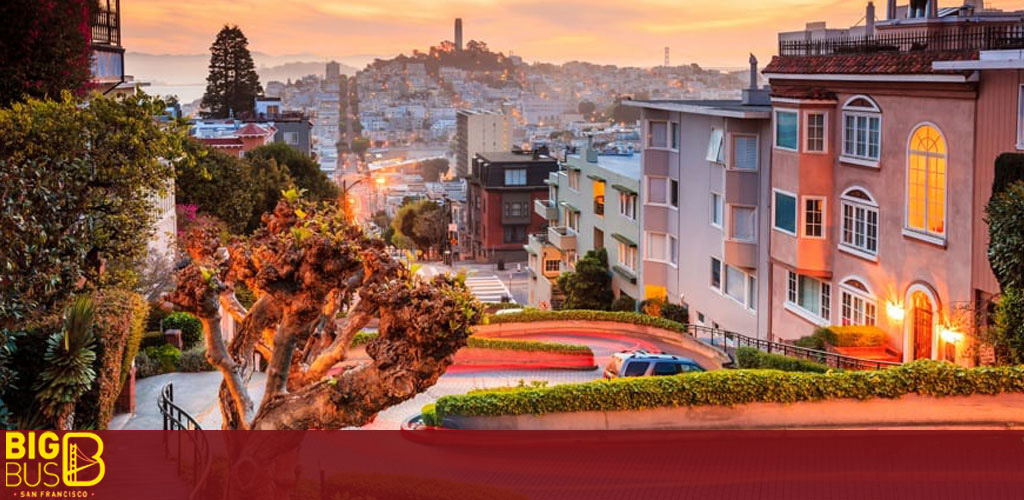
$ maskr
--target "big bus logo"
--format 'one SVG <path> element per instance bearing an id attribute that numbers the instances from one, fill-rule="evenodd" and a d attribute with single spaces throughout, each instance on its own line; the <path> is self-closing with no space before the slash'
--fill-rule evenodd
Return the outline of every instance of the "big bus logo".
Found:
<path id="1" fill-rule="evenodd" d="M 67 432 L 60 436 L 53 432 L 5 432 L 5 486 L 10 488 L 25 487 L 86 487 L 95 485 L 101 481 L 105 474 L 105 463 L 101 457 L 104 447 L 101 438 L 95 434 L 86 432 Z"/>

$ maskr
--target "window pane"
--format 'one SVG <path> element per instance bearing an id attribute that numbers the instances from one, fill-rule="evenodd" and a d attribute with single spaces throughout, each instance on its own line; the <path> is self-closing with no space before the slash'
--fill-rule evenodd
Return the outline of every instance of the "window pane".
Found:
<path id="1" fill-rule="evenodd" d="M 734 139 L 734 149 L 733 168 L 740 170 L 755 170 L 758 168 L 757 161 L 758 163 L 757 137 L 739 136 Z"/>
<path id="2" fill-rule="evenodd" d="M 667 261 L 666 250 L 667 243 L 666 242 L 666 235 L 661 233 L 649 233 L 647 256 L 653 260 Z"/>
<path id="3" fill-rule="evenodd" d="M 752 276 L 748 276 L 747 291 L 747 305 L 751 310 L 756 310 L 757 306 L 757 282 L 755 277 L 751 275 Z"/>
<path id="4" fill-rule="evenodd" d="M 706 161 L 718 162 L 721 157 L 721 152 L 724 139 L 724 131 L 719 128 L 712 128 L 712 130 L 706 154 Z"/>
<path id="5" fill-rule="evenodd" d="M 666 122 L 652 122 L 650 124 L 648 143 L 649 146 L 654 147 L 668 147 L 668 126 Z"/>
<path id="6" fill-rule="evenodd" d="M 733 232 L 732 237 L 737 240 L 744 241 L 755 241 L 755 209 L 746 207 L 733 207 L 732 212 L 732 216 Z"/>
<path id="7" fill-rule="evenodd" d="M 791 149 L 797 149 L 798 125 L 798 115 L 794 112 L 778 112 L 776 115 L 776 146 Z"/>
<path id="8" fill-rule="evenodd" d="M 816 113 L 807 114 L 807 151 L 820 152 L 824 150 L 824 136 L 825 118 L 824 114 Z"/>
<path id="9" fill-rule="evenodd" d="M 674 122 L 671 125 L 671 149 L 678 149 L 679 145 L 679 124 Z"/>
<path id="10" fill-rule="evenodd" d="M 721 262 L 716 258 L 711 258 L 711 286 L 716 289 L 721 289 Z"/>
<path id="11" fill-rule="evenodd" d="M 678 180 L 672 179 L 669 184 L 669 188 L 670 204 L 674 207 L 678 207 L 679 203 L 678 195 L 679 196 Z"/>
<path id="12" fill-rule="evenodd" d="M 805 236 L 810 237 L 823 237 L 823 200 L 819 199 L 813 199 L 809 198 L 804 200 L 805 204 L 804 221 L 805 226 L 804 231 Z"/>
<path id="13" fill-rule="evenodd" d="M 796 197 L 779 192 L 775 192 L 775 215 L 774 226 L 779 229 L 792 233 L 796 233 Z"/>
<path id="14" fill-rule="evenodd" d="M 820 282 L 816 279 L 801 275 L 798 279 L 799 290 L 798 303 L 802 308 L 816 314 L 820 313 L 820 305 L 821 293 Z"/>
<path id="15" fill-rule="evenodd" d="M 650 203 L 661 204 L 667 204 L 668 179 L 660 177 L 648 177 L 648 199 Z"/>
<path id="16" fill-rule="evenodd" d="M 726 270 L 725 293 L 739 302 L 743 303 L 745 298 L 745 289 L 746 275 L 738 269 L 732 266 L 726 266 Z"/>
<path id="17" fill-rule="evenodd" d="M 711 205 L 710 209 L 711 217 L 711 223 L 718 226 L 722 226 L 722 221 L 723 209 L 721 196 L 715 193 L 711 193 Z"/>
<path id="18" fill-rule="evenodd" d="M 679 364 L 672 362 L 659 362 L 655 364 L 652 374 L 657 376 L 674 375 L 679 373 Z"/>
<path id="19" fill-rule="evenodd" d="M 678 240 L 673 236 L 668 236 L 669 244 L 669 252 L 670 262 L 674 264 L 678 264 Z"/>
<path id="20" fill-rule="evenodd" d="M 628 364 L 623 375 L 626 377 L 630 377 L 641 376 L 645 374 L 649 366 L 649 362 L 645 362 L 633 361 Z"/>

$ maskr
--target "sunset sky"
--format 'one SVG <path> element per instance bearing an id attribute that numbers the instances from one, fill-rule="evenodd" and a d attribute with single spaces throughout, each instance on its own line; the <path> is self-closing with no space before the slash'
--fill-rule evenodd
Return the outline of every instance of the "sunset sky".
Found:
<path id="1" fill-rule="evenodd" d="M 765 61 L 775 52 L 776 32 L 801 29 L 806 21 L 826 20 L 830 26 L 850 26 L 863 18 L 865 2 L 826 0 L 720 0 L 700 2 L 688 0 L 195 0 L 123 0 L 123 45 L 130 51 L 157 54 L 205 54 L 218 29 L 225 23 L 238 24 L 249 38 L 251 50 L 277 56 L 302 54 L 359 64 L 375 57 L 388 57 L 417 48 L 423 49 L 443 39 L 452 39 L 453 18 L 463 17 L 465 40 L 478 39 L 503 52 L 511 51 L 529 61 L 563 62 L 573 60 L 640 66 L 661 64 L 664 46 L 670 46 L 673 63 L 696 63 L 712 66 L 743 66 L 750 51 Z M 986 6 L 1007 9 L 1019 8 L 1019 0 L 986 0 Z M 885 2 L 876 2 L 878 16 L 884 16 Z M 939 6 L 960 5 L 955 1 L 944 1 Z"/>

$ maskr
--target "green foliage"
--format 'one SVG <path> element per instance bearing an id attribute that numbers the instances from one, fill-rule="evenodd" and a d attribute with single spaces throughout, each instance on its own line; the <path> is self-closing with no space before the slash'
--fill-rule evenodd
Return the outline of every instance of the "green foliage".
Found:
<path id="1" fill-rule="evenodd" d="M 518 351 L 525 352 L 540 352 L 587 355 L 593 355 L 592 349 L 585 345 L 535 341 L 504 339 L 470 336 L 467 340 L 467 347 L 485 349 Z M 350 346 L 354 347 L 364 345 L 376 338 L 378 334 L 374 332 L 358 332 L 354 337 Z"/>
<path id="2" fill-rule="evenodd" d="M 419 162 L 415 167 L 425 182 L 438 182 L 448 171 L 450 167 L 449 162 L 446 158 L 436 158 Z"/>
<path id="3" fill-rule="evenodd" d="M 182 354 L 178 363 L 178 371 L 189 373 L 199 372 L 214 371 L 215 369 L 209 362 L 206 356 L 206 348 L 198 347 L 187 351 Z"/>
<path id="4" fill-rule="evenodd" d="M 0 18 L 7 20 L 0 33 L 0 67 L 4 68 L 0 76 L 0 108 L 27 97 L 59 99 L 63 91 L 69 90 L 80 95 L 88 88 L 91 77 L 91 50 L 86 28 L 91 20 L 90 16 L 98 10 L 97 0 L 64 0 L 44 2 L 36 0 L 6 0 L 0 3 Z"/>
<path id="5" fill-rule="evenodd" d="M 148 256 L 147 246 L 156 218 L 152 195 L 164 193 L 175 168 L 169 161 L 180 161 L 186 131 L 179 125 L 154 119 L 163 111 L 163 102 L 144 96 L 131 96 L 117 100 L 95 97 L 85 106 L 67 96 L 59 101 L 28 100 L 0 110 L 0 233 L 4 238 L 0 250 L 0 318 L 0 325 L 10 326 L 27 320 L 27 316 L 40 317 L 59 310 L 83 277 L 92 288 L 98 285 L 133 287 L 135 279 L 132 270 Z"/>
<path id="6" fill-rule="evenodd" d="M 339 188 L 319 169 L 319 164 L 310 157 L 303 154 L 285 143 L 274 142 L 257 148 L 246 153 L 246 159 L 256 166 L 275 164 L 290 177 L 296 187 L 305 191 L 305 198 L 311 201 L 331 201 L 337 199 L 339 195 Z M 277 202 L 276 197 L 268 208 L 262 211 L 270 211 Z"/>
<path id="7" fill-rule="evenodd" d="M 150 347 L 158 347 L 167 343 L 163 333 L 158 330 L 145 332 L 140 343 L 140 349 L 144 349 Z"/>
<path id="8" fill-rule="evenodd" d="M 603 248 L 597 250 L 591 250 L 581 259 L 576 264 L 575 271 L 562 273 L 557 280 L 559 288 L 565 293 L 566 297 L 562 306 L 566 309 L 586 309 L 607 311 L 615 298 L 611 286 L 611 277 L 608 266 L 607 250 Z"/>
<path id="9" fill-rule="evenodd" d="M 1004 192 L 1013 184 L 1024 179 L 1024 154 L 1018 153 L 1002 153 L 996 158 L 994 176 L 991 197 L 993 198 Z"/>
<path id="10" fill-rule="evenodd" d="M 882 346 L 886 344 L 886 337 L 885 332 L 873 326 L 850 325 L 852 326 L 842 326 L 818 327 L 813 334 L 796 340 L 794 344 L 800 347 L 818 350 L 825 350 L 829 347 L 871 347 Z"/>
<path id="11" fill-rule="evenodd" d="M 423 407 L 421 411 L 421 415 L 422 421 L 424 425 L 438 427 L 442 425 L 442 423 L 437 417 L 435 404 L 428 404 Z"/>
<path id="12" fill-rule="evenodd" d="M 775 370 L 723 370 L 664 377 L 623 378 L 582 383 L 556 385 L 551 387 L 481 392 L 441 397 L 436 403 L 436 420 L 448 415 L 483 416 L 538 414 L 562 412 L 636 410 L 669 407 L 702 406 L 731 406 L 758 402 L 789 403 L 838 399 L 898 398 L 912 393 L 937 397 L 1024 392 L 1024 366 L 966 368 L 948 363 L 929 360 L 920 360 L 897 367 L 873 371 L 831 371 L 826 373 L 786 372 Z"/>
<path id="13" fill-rule="evenodd" d="M 356 347 L 361 346 L 367 344 L 378 336 L 377 332 L 364 331 L 360 331 L 354 335 L 353 339 L 350 345 L 352 347 Z"/>
<path id="14" fill-rule="evenodd" d="M 350 145 L 350 150 L 361 157 L 363 157 L 370 146 L 370 141 L 366 137 L 359 136 L 352 139 Z"/>
<path id="15" fill-rule="evenodd" d="M 163 328 L 164 332 L 171 329 L 181 330 L 183 347 L 187 350 L 201 344 L 203 339 L 203 329 L 201 321 L 190 313 L 178 311 L 171 314 L 166 317 L 163 322 Z"/>
<path id="16" fill-rule="evenodd" d="M 433 201 L 424 199 L 413 201 L 402 206 L 391 223 L 395 233 L 392 239 L 399 246 L 400 238 L 404 238 L 414 243 L 417 248 L 424 252 L 429 252 L 431 248 L 438 248 L 446 236 L 447 230 L 443 208 Z"/>
<path id="17" fill-rule="evenodd" d="M 773 353 L 766 353 L 751 347 L 739 347 L 735 354 L 738 368 L 747 369 L 771 369 L 792 372 L 807 372 L 824 373 L 830 370 L 827 366 L 819 363 Z"/>
<path id="18" fill-rule="evenodd" d="M 43 415 L 58 428 L 62 428 L 68 417 L 73 415 L 73 408 L 78 399 L 89 390 L 96 378 L 96 373 L 93 366 L 96 361 L 94 327 L 95 309 L 91 299 L 86 296 L 79 296 L 65 313 L 64 325 L 61 331 L 53 334 L 48 338 L 46 353 L 44 358 L 45 366 L 33 388 L 36 392 L 35 398 Z"/>
<path id="19" fill-rule="evenodd" d="M 182 355 L 181 351 L 173 345 L 166 344 L 158 347 L 148 347 L 143 350 L 143 354 L 151 360 L 155 361 L 160 370 L 160 373 L 164 373 L 176 371 Z"/>
<path id="20" fill-rule="evenodd" d="M 627 312 L 584 310 L 573 310 L 543 311 L 527 309 L 520 313 L 487 316 L 487 323 L 494 324 L 547 321 L 570 321 L 574 320 L 589 321 L 608 321 L 654 327 L 681 333 L 687 332 L 687 328 L 684 324 L 658 317 L 639 313 Z"/>
<path id="21" fill-rule="evenodd" d="M 1020 288 L 1014 287 L 1004 288 L 996 307 L 994 324 L 991 330 L 991 335 L 995 338 L 989 339 L 990 343 L 1006 353 L 1009 362 L 1017 364 L 1024 363 L 1024 293 Z"/>
<path id="22" fill-rule="evenodd" d="M 686 323 L 688 319 L 688 308 L 683 305 L 669 303 L 665 303 L 661 309 L 660 315 L 662 318 L 681 323 Z"/>
<path id="23" fill-rule="evenodd" d="M 247 287 L 241 282 L 235 282 L 235 296 L 244 307 L 248 309 L 254 305 L 257 299 L 254 292 Z"/>
<path id="24" fill-rule="evenodd" d="M 1012 287 L 1024 290 L 1024 181 L 1018 181 L 1010 186 L 1003 192 L 991 198 L 986 208 L 986 220 L 989 226 L 989 240 L 988 257 L 991 268 L 1003 289 Z"/>
<path id="25" fill-rule="evenodd" d="M 233 114 L 251 113 L 254 109 L 256 97 L 262 94 L 263 90 L 260 84 L 248 46 L 247 38 L 238 27 L 225 25 L 218 34 L 211 48 L 211 57 L 206 89 L 201 105 L 206 111 L 202 113 L 204 118 L 226 118 Z"/>
<path id="26" fill-rule="evenodd" d="M 5 396 L 7 392 L 17 388 L 15 384 L 18 374 L 12 365 L 17 346 L 16 342 L 17 338 L 20 334 L 17 332 L 12 332 L 5 329 L 0 329 L 0 430 L 6 430 L 11 429 L 11 414 L 4 400 Z"/>
<path id="27" fill-rule="evenodd" d="M 631 312 L 636 312 L 637 302 L 634 298 L 625 295 L 621 295 L 613 301 L 610 308 L 612 311 Z"/>

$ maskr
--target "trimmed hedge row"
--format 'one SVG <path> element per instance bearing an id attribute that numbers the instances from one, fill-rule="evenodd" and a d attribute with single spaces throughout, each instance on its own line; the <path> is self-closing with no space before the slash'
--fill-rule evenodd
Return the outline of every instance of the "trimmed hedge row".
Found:
<path id="1" fill-rule="evenodd" d="M 738 347 L 735 354 L 737 366 L 742 369 L 772 369 L 791 372 L 804 372 L 825 373 L 831 369 L 826 365 L 802 359 L 771 353 L 766 353 L 751 347 Z"/>
<path id="2" fill-rule="evenodd" d="M 588 321 L 608 321 L 654 327 L 681 333 L 685 333 L 687 329 L 685 324 L 663 318 L 632 312 L 585 310 L 570 310 L 548 311 L 526 310 L 520 313 L 489 316 L 485 319 L 485 324 L 494 324 L 547 321 L 569 321 L 573 320 Z"/>
<path id="3" fill-rule="evenodd" d="M 593 355 L 592 349 L 585 345 L 523 340 L 499 339 L 470 336 L 467 340 L 468 347 L 474 348 L 531 352 L 543 352 L 588 355 Z M 351 346 L 355 347 L 365 345 L 377 336 L 377 332 L 359 332 L 354 336 Z"/>
<path id="4" fill-rule="evenodd" d="M 788 403 L 834 399 L 898 398 L 911 393 L 939 397 L 1024 391 L 1024 366 L 966 368 L 939 361 L 921 360 L 885 370 L 829 372 L 825 373 L 787 372 L 775 370 L 723 370 L 662 377 L 627 378 L 506 391 L 486 391 L 463 395 L 443 396 L 436 403 L 436 420 L 443 420 L 446 415 L 483 416 L 538 414 L 561 412 L 635 410 L 669 407 L 720 405 L 728 406 L 759 402 Z"/>
<path id="5" fill-rule="evenodd" d="M 826 350 L 829 346 L 838 347 L 874 347 L 886 345 L 886 333 L 875 326 L 852 326 L 834 326 L 817 328 L 812 335 L 803 337 L 794 342 L 796 346 L 820 350 Z"/>

